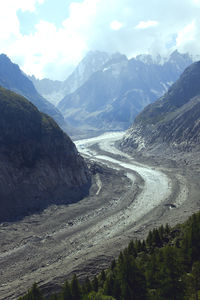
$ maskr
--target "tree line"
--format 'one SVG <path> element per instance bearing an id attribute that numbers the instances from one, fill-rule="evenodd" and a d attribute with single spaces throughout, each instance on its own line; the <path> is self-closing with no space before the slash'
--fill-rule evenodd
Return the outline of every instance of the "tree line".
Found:
<path id="1" fill-rule="evenodd" d="M 80 284 L 75 274 L 70 282 L 67 280 L 64 284 L 60 293 L 52 295 L 48 297 L 44 297 L 35 283 L 29 292 L 18 300 L 196 300 L 200 299 L 200 212 L 193 215 L 183 224 L 171 228 L 168 224 L 149 231 L 147 238 L 143 241 L 137 240 L 130 242 L 127 248 L 122 251 L 117 259 L 112 261 L 110 266 L 107 270 L 103 270 L 99 275 L 92 278 L 86 278 L 84 283 Z"/>

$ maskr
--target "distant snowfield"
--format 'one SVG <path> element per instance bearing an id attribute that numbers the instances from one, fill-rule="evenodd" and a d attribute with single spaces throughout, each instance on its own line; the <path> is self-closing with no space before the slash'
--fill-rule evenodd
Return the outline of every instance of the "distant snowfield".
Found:
<path id="1" fill-rule="evenodd" d="M 132 157 L 125 153 L 117 149 L 114 145 L 116 141 L 121 139 L 124 136 L 125 132 L 109 132 L 93 138 L 81 140 L 76 142 L 77 147 L 79 152 L 84 156 L 90 157 L 93 161 L 94 160 L 98 161 L 116 169 L 126 170 L 128 177 L 132 180 L 134 185 L 134 176 L 131 177 L 132 171 L 137 172 L 143 179 L 145 184 L 142 193 L 132 202 L 131 206 L 126 212 L 128 219 L 131 215 L 130 223 L 139 219 L 156 207 L 168 198 L 171 192 L 171 180 L 162 172 L 153 168 L 146 166 L 135 161 Z M 102 155 L 98 153 L 98 150 L 91 149 L 91 147 L 96 144 L 98 144 L 100 149 L 108 153 Z M 118 216 L 118 220 L 121 220 L 120 216 Z M 115 158 L 114 158 L 116 154 L 118 156 Z"/>

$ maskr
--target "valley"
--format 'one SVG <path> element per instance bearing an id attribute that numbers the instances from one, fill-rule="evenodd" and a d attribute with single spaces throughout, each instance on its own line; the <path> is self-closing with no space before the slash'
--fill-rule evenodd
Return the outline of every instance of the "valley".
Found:
<path id="1" fill-rule="evenodd" d="M 181 4 L 176 1 L 158 3 L 146 1 L 92 1 L 88 0 L 64 1 L 39 0 L 15 1 L 9 0 L 1 5 L 0 102 L 0 300 L 133 300 L 192 300 L 200 298 L 200 97 L 199 15 L 200 11 L 200 0 L 186 1 Z"/>
<path id="2" fill-rule="evenodd" d="M 26 217 L 21 221 L 10 223 L 0 223 L 0 238 L 1 242 L 0 265 L 1 275 L 0 294 L 3 299 L 15 299 L 26 291 L 35 281 L 45 291 L 57 291 L 66 278 L 71 277 L 73 273 L 77 273 L 79 279 L 96 274 L 102 269 L 107 267 L 110 262 L 127 244 L 131 239 L 144 238 L 150 229 L 166 223 L 174 224 L 182 222 L 198 208 L 198 178 L 193 170 L 186 165 L 183 166 L 172 161 L 171 164 L 166 164 L 164 158 L 160 159 L 158 166 L 150 159 L 144 162 L 129 155 L 116 148 L 115 142 L 123 137 L 124 132 L 110 132 L 94 138 L 76 141 L 77 149 L 87 161 L 92 174 L 92 183 L 89 196 L 77 203 L 68 205 L 52 205 L 39 214 L 34 214 Z"/>

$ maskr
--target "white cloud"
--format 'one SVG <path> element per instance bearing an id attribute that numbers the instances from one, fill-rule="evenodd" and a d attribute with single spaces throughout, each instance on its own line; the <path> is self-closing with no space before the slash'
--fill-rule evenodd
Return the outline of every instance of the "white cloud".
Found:
<path id="1" fill-rule="evenodd" d="M 46 0 L 16 0 L 18 1 L 14 0 L 10 0 L 16 9 L 21 9 L 23 11 L 31 11 L 31 12 L 35 11 L 35 8 L 36 4 L 41 4 Z"/>
<path id="2" fill-rule="evenodd" d="M 17 15 L 17 11 L 20 10 L 25 11 L 29 11 L 33 12 L 37 3 L 40 4 L 44 2 L 45 0 L 8 0 L 4 1 L 1 1 L 0 18 L 0 37 L 1 45 L 7 42 L 6 39 L 10 39 L 14 40 L 15 37 L 16 39 L 20 36 L 20 32 L 19 25 L 20 27 L 19 21 Z"/>
<path id="3" fill-rule="evenodd" d="M 49 76 L 54 77 L 55 74 L 45 74 L 45 66 L 54 62 L 61 66 L 66 66 L 66 61 L 69 64 L 76 64 L 78 59 L 82 59 L 82 54 L 88 51 L 86 43 L 88 30 L 90 26 L 91 19 L 95 17 L 97 3 L 98 5 L 99 0 L 87 0 L 81 3 L 72 3 L 70 6 L 70 16 L 63 22 L 63 26 L 59 29 L 56 28 L 54 24 L 41 20 L 35 27 L 36 30 L 34 34 L 26 35 L 20 34 L 19 23 L 16 13 L 18 9 L 33 11 L 36 3 L 42 2 L 42 0 L 36 1 L 33 0 L 26 3 L 27 0 L 22 0 L 10 10 L 7 4 L 3 10 L 2 16 L 6 15 L 5 19 L 1 18 L 2 24 L 0 32 L 1 45 L 0 46 L 0 51 L 5 52 L 11 57 L 21 62 L 24 71 L 29 74 L 34 74 L 38 77 Z M 7 18 L 8 14 L 11 18 Z M 6 30 L 4 29 L 6 24 Z"/>
<path id="4" fill-rule="evenodd" d="M 200 11 L 200 0 L 162 0 L 164 1 L 152 0 L 147 1 L 125 0 L 82 0 L 82 2 L 71 2 L 68 15 L 59 28 L 50 22 L 42 20 L 35 26 L 35 33 L 27 35 L 22 35 L 20 31 L 20 24 L 17 15 L 17 10 L 28 11 L 36 13 L 40 4 L 47 0 L 7 0 L 1 2 L 0 19 L 0 53 L 6 53 L 15 62 L 20 64 L 23 70 L 30 74 L 34 73 L 38 77 L 46 76 L 52 78 L 65 79 L 67 70 L 78 63 L 88 50 L 99 50 L 111 52 L 118 51 L 125 54 L 130 57 L 142 53 L 158 54 L 158 52 L 166 54 L 166 52 L 176 48 L 180 51 L 189 51 L 192 53 L 200 53 L 200 23 L 199 19 Z M 59 1 L 55 1 L 55 9 L 59 5 Z"/>
<path id="5" fill-rule="evenodd" d="M 184 27 L 178 34 L 176 40 L 176 47 L 178 48 L 180 52 L 188 52 L 194 55 L 199 57 L 200 51 L 200 38 L 199 40 L 200 34 L 200 20 L 193 20 L 193 21 Z"/>
<path id="6" fill-rule="evenodd" d="M 140 21 L 136 27 L 134 28 L 139 29 L 145 29 L 150 27 L 154 27 L 158 25 L 158 22 L 156 21 L 150 20 L 148 21 Z"/>
<path id="7" fill-rule="evenodd" d="M 124 24 L 116 20 L 112 21 L 110 24 L 110 28 L 113 30 L 117 30 L 121 29 L 124 25 Z"/>
<path id="8" fill-rule="evenodd" d="M 200 0 L 193 0 L 193 3 L 198 6 L 200 6 Z"/>
<path id="9" fill-rule="evenodd" d="M 186 25 L 181 31 L 180 30 L 176 39 L 176 46 L 178 47 L 182 46 L 187 43 L 193 41 L 194 41 L 195 37 L 196 29 L 196 22 L 193 20 L 190 24 Z"/>

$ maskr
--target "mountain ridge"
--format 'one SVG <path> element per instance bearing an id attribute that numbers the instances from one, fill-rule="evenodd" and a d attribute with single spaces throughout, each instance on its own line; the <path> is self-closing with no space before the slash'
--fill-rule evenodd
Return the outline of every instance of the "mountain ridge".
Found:
<path id="1" fill-rule="evenodd" d="M 104 65 L 102 69 L 92 74 L 88 80 L 73 93 L 67 95 L 59 102 L 58 107 L 62 112 L 65 118 L 72 126 L 81 127 L 91 130 L 125 130 L 130 126 L 136 116 L 145 106 L 154 101 L 165 92 L 168 88 L 178 77 L 183 69 L 191 63 L 191 61 L 188 55 L 182 55 L 177 52 L 171 55 L 168 61 L 162 65 L 153 63 L 149 64 L 144 63 L 142 60 L 133 58 L 129 60 L 123 55 L 119 54 L 112 56 Z M 120 106 L 120 112 L 118 108 Z"/>
<path id="2" fill-rule="evenodd" d="M 10 90 L 19 94 L 23 96 L 33 103 L 33 104 L 37 106 L 40 111 L 45 113 L 49 115 L 56 120 L 61 127 L 65 130 L 68 129 L 67 124 L 59 110 L 52 104 L 45 99 L 38 93 L 33 84 L 28 78 L 20 69 L 18 65 L 11 62 L 11 60 L 4 54 L 0 54 L 0 86 Z"/>
<path id="3" fill-rule="evenodd" d="M 63 81 L 55 81 L 45 78 L 41 80 L 37 79 L 33 76 L 29 76 L 29 78 L 33 83 L 38 91 L 40 93 L 53 104 L 57 105 L 61 99 L 65 97 L 68 94 L 72 93 L 87 81 L 92 74 L 100 69 L 109 58 L 110 56 L 108 53 L 99 51 L 89 51 L 87 54 L 80 62 L 71 74 Z"/>
<path id="4" fill-rule="evenodd" d="M 152 104 L 146 107 L 136 118 L 132 126 L 128 131 L 124 139 L 121 144 L 124 148 L 131 148 L 140 150 L 157 148 L 163 148 L 163 143 L 168 147 L 182 151 L 189 151 L 193 149 L 199 149 L 200 133 L 200 61 L 192 64 L 187 68 L 185 70 L 177 81 L 173 84 L 165 95 Z"/>

